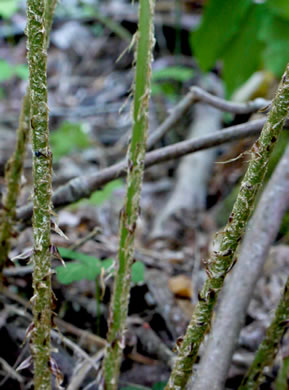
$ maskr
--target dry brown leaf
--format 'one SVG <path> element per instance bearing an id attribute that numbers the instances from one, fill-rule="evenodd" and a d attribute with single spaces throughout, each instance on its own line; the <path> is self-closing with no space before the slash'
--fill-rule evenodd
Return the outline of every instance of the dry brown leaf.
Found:
<path id="1" fill-rule="evenodd" d="M 174 295 L 185 298 L 191 298 L 192 294 L 192 284 L 191 279 L 186 275 L 182 274 L 177 276 L 169 278 L 168 283 L 169 288 L 174 294 Z"/>

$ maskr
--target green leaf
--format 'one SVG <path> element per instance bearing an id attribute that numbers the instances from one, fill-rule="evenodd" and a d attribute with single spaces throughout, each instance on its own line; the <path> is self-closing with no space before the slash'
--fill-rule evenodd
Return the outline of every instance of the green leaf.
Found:
<path id="1" fill-rule="evenodd" d="M 19 64 L 14 67 L 14 73 L 23 80 L 28 80 L 29 76 L 29 73 L 28 66 L 24 64 Z"/>
<path id="2" fill-rule="evenodd" d="M 136 261 L 132 266 L 132 274 L 131 278 L 133 283 L 137 284 L 138 283 L 142 283 L 144 282 L 144 278 L 145 266 L 142 262 L 138 261 Z"/>
<path id="3" fill-rule="evenodd" d="M 73 151 L 77 149 L 85 149 L 91 145 L 91 141 L 88 136 L 83 129 L 83 124 L 79 123 L 72 123 L 64 120 L 59 128 L 52 133 L 50 137 L 54 160 L 57 160 L 61 157 L 67 155 Z"/>
<path id="4" fill-rule="evenodd" d="M 181 66 L 170 66 L 172 67 L 165 68 L 158 70 L 153 71 L 152 74 L 152 81 L 157 81 L 170 80 L 168 79 L 174 80 L 180 82 L 185 82 L 189 80 L 193 77 L 195 73 L 194 70 L 187 67 Z"/>
<path id="5" fill-rule="evenodd" d="M 82 253 L 65 248 L 58 248 L 59 253 L 62 257 L 67 259 L 76 260 L 72 262 L 67 263 L 66 266 L 59 266 L 55 268 L 58 280 L 63 284 L 69 284 L 73 282 L 78 281 L 85 279 L 90 280 L 95 280 L 100 273 L 102 268 L 106 270 L 111 269 L 111 272 L 113 272 L 112 263 L 113 265 L 114 260 L 110 258 L 106 259 L 102 261 L 96 257 L 87 255 Z M 136 284 L 139 283 L 144 282 L 144 275 L 145 267 L 142 262 L 137 261 L 133 264 L 132 269 L 132 282 Z"/>
<path id="6" fill-rule="evenodd" d="M 284 18 L 289 19 L 289 5 L 288 0 L 267 0 L 267 4 L 268 8 L 274 12 L 278 15 Z"/>
<path id="7" fill-rule="evenodd" d="M 75 262 L 71 262 L 66 265 L 66 267 L 60 266 L 55 268 L 56 272 L 58 281 L 64 284 L 69 284 L 73 282 L 78 281 L 85 279 L 90 280 L 95 280 L 97 276 L 100 272 L 99 264 L 95 263 L 94 266 L 90 267 L 83 263 Z"/>
<path id="8" fill-rule="evenodd" d="M 100 273 L 102 268 L 107 269 L 113 264 L 113 259 L 107 259 L 103 261 L 97 258 L 78 252 L 74 251 L 64 248 L 58 248 L 60 255 L 64 258 L 72 259 L 78 261 L 68 263 L 64 266 L 60 266 L 56 267 L 57 278 L 61 283 L 65 284 L 69 284 L 75 281 L 79 281 L 84 279 L 91 280 L 95 280 Z"/>
<path id="9" fill-rule="evenodd" d="M 73 260 L 77 260 L 82 262 L 84 263 L 88 263 L 95 260 L 101 261 L 98 259 L 97 259 L 93 256 L 92 256 L 85 254 L 66 248 L 58 248 L 59 254 L 60 252 L 61 257 Z"/>
<path id="10" fill-rule="evenodd" d="M 16 12 L 18 8 L 20 0 L 1 0 L 0 5 L 0 16 L 4 18 L 4 19 L 8 19 L 12 17 Z"/>
<path id="11" fill-rule="evenodd" d="M 289 22 L 269 12 L 267 12 L 262 16 L 261 24 L 258 30 L 258 38 L 265 42 L 272 41 L 289 40 Z"/>
<path id="12" fill-rule="evenodd" d="M 232 92 L 246 81 L 259 67 L 261 58 L 262 51 L 264 48 L 264 43 L 259 41 L 257 38 L 258 34 L 258 30 L 264 15 L 264 9 L 263 5 L 258 5 L 256 4 L 252 6 L 240 31 L 233 40 L 231 40 L 230 45 L 227 47 L 223 57 L 224 63 L 223 76 L 226 84 L 228 97 Z"/>
<path id="13" fill-rule="evenodd" d="M 13 66 L 11 66 L 8 62 L 4 60 L 0 60 L 0 82 L 6 81 L 12 78 L 14 73 L 13 70 Z"/>
<path id="14" fill-rule="evenodd" d="M 192 48 L 201 68 L 206 71 L 213 67 L 217 59 L 221 57 L 225 50 L 227 45 L 235 35 L 239 35 L 242 31 L 241 25 L 246 25 L 247 21 L 246 15 L 251 5 L 251 1 L 249 0 L 236 1 L 228 0 L 209 0 L 205 9 L 201 24 L 198 30 L 191 35 L 192 41 Z"/>
<path id="15" fill-rule="evenodd" d="M 122 180 L 117 179 L 112 181 L 108 183 L 104 186 L 103 190 L 95 191 L 87 201 L 86 199 L 86 203 L 94 205 L 100 205 L 111 198 L 113 194 L 113 193 L 116 189 L 124 187 L 124 184 Z"/>
<path id="16" fill-rule="evenodd" d="M 266 48 L 263 53 L 263 59 L 265 68 L 273 73 L 279 78 L 282 74 L 286 65 L 289 61 L 289 23 L 283 19 L 271 13 L 267 12 L 265 16 L 262 21 L 259 32 L 259 38 L 266 44 Z"/>
<path id="17" fill-rule="evenodd" d="M 166 382 L 160 381 L 162 382 L 158 382 L 153 385 L 152 390 L 164 390 L 166 385 Z"/>
<path id="18" fill-rule="evenodd" d="M 123 387 L 119 390 L 151 390 L 147 387 L 146 387 L 139 385 L 130 385 L 128 386 Z"/>
<path id="19" fill-rule="evenodd" d="M 263 54 L 265 67 L 277 76 L 280 77 L 283 73 L 286 65 L 289 61 L 289 42 L 283 41 L 277 41 L 269 44 L 268 45 Z"/>
<path id="20" fill-rule="evenodd" d="M 112 198 L 113 194 L 116 189 L 124 187 L 124 184 L 122 180 L 118 179 L 117 179 L 108 183 L 104 186 L 102 190 L 98 190 L 92 193 L 92 194 L 89 199 L 83 199 L 69 206 L 73 209 L 77 208 L 82 205 L 95 205 L 99 206 L 103 204 Z"/>

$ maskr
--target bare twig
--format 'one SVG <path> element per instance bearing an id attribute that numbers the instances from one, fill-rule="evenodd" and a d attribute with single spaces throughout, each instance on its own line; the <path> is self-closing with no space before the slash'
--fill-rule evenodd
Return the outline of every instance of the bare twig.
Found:
<path id="1" fill-rule="evenodd" d="M 228 101 L 207 92 L 201 88 L 194 85 L 182 100 L 181 100 L 171 112 L 168 117 L 155 131 L 150 134 L 147 144 L 147 148 L 148 150 L 160 140 L 168 130 L 170 130 L 184 115 L 191 107 L 194 102 L 203 102 L 222 111 L 238 114 L 246 114 L 255 112 L 269 105 L 272 102 L 261 98 L 256 99 L 247 103 L 237 103 Z"/>
<path id="2" fill-rule="evenodd" d="M 78 390 L 80 387 L 91 368 L 91 364 L 87 361 L 83 361 L 81 365 L 77 369 L 70 381 L 69 386 L 68 384 L 67 390 Z M 100 364 L 98 363 L 103 357 L 104 353 L 104 349 L 102 349 L 92 356 L 91 358 L 95 363 L 96 364 Z"/>
<path id="3" fill-rule="evenodd" d="M 147 153 L 145 161 L 145 167 L 147 168 L 156 164 L 178 158 L 188 154 L 230 142 L 247 137 L 252 137 L 259 134 L 266 120 L 265 118 L 239 125 L 230 127 L 226 129 L 214 133 L 210 135 L 187 141 L 184 141 Z M 53 203 L 55 208 L 62 207 L 75 202 L 83 198 L 88 197 L 101 186 L 117 178 L 125 176 L 127 166 L 126 162 L 120 162 L 102 170 L 95 174 L 78 177 L 71 180 L 66 184 L 56 190 L 52 197 Z M 32 205 L 29 204 L 17 210 L 17 218 L 26 221 L 32 217 Z"/>
<path id="4" fill-rule="evenodd" d="M 209 93 L 199 87 L 195 86 L 191 88 L 191 91 L 194 95 L 194 101 L 201 101 L 221 110 L 221 111 L 228 112 L 236 114 L 247 114 L 252 113 L 265 108 L 271 104 L 271 101 L 262 98 L 258 98 L 254 100 L 247 103 L 241 103 L 231 102 Z"/>

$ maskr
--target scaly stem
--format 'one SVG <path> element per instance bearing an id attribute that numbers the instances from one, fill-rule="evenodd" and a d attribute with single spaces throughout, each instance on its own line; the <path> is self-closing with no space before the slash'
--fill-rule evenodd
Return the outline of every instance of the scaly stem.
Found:
<path id="1" fill-rule="evenodd" d="M 30 108 L 29 95 L 26 94 L 23 99 L 20 117 L 19 118 L 19 125 L 17 131 L 16 145 L 14 153 L 10 158 L 6 166 L 5 176 L 5 180 L 7 184 L 7 192 L 3 201 L 3 209 L 2 220 L 0 228 L 0 277 L 2 283 L 2 272 L 6 262 L 10 248 L 10 242 L 16 218 L 16 204 L 20 189 L 21 174 L 22 174 L 27 141 L 29 136 L 29 116 Z"/>
<path id="2" fill-rule="evenodd" d="M 137 44 L 136 55 L 136 65 L 135 84 L 133 110 L 133 126 L 131 143 L 129 148 L 128 157 L 127 190 L 124 207 L 121 213 L 120 224 L 120 239 L 118 255 L 118 261 L 110 310 L 109 322 L 108 341 L 103 365 L 105 386 L 106 390 L 114 390 L 117 388 L 122 350 L 124 346 L 124 337 L 129 298 L 131 278 L 131 269 L 133 261 L 134 249 L 134 241 L 136 225 L 139 214 L 140 196 L 143 177 L 145 152 L 148 127 L 148 107 L 150 92 L 152 50 L 154 45 L 153 24 L 154 0 L 141 0 L 139 7 L 139 26 L 136 39 Z"/>
<path id="3" fill-rule="evenodd" d="M 264 368 L 272 366 L 277 353 L 279 345 L 289 326 L 289 277 L 288 279 L 281 298 L 275 313 L 274 319 L 268 329 L 267 329 L 265 337 L 259 347 L 253 362 L 247 374 L 238 390 L 258 390 L 264 378 L 263 373 Z"/>
<path id="4" fill-rule="evenodd" d="M 165 390 L 178 390 L 185 389 L 186 384 L 192 372 L 192 367 L 198 354 L 199 347 L 204 337 L 210 326 L 213 311 L 219 292 L 223 286 L 225 277 L 232 267 L 237 259 L 234 257 L 236 250 L 243 235 L 255 201 L 257 193 L 263 182 L 267 167 L 270 155 L 281 131 L 289 109 L 289 64 L 288 64 L 278 90 L 274 99 L 266 122 L 259 138 L 254 144 L 251 149 L 251 159 L 247 171 L 243 180 L 229 220 L 223 231 L 219 232 L 215 237 L 212 254 L 207 262 L 206 270 L 208 277 L 199 295 L 199 299 L 194 311 L 192 318 L 182 342 L 175 365 Z"/>
<path id="5" fill-rule="evenodd" d="M 31 352 L 34 363 L 34 390 L 51 390 L 50 344 L 52 291 L 51 290 L 51 260 L 50 229 L 52 182 L 52 157 L 49 145 L 48 111 L 47 98 L 47 48 L 49 40 L 48 34 L 51 28 L 52 16 L 55 6 L 55 0 L 27 0 L 27 42 L 29 73 L 30 110 L 33 153 L 33 180 L 34 184 L 33 197 L 33 226 L 34 248 L 33 261 L 34 265 L 33 282 L 34 295 L 32 300 L 33 306 L 33 324 L 31 334 Z"/>
<path id="6" fill-rule="evenodd" d="M 16 204 L 20 189 L 21 174 L 22 174 L 27 142 L 29 137 L 30 109 L 30 104 L 29 89 L 28 87 L 26 93 L 23 99 L 16 138 L 16 145 L 14 153 L 10 158 L 7 164 L 5 174 L 5 180 L 7 184 L 7 193 L 4 198 L 3 203 L 3 208 L 2 219 L 0 229 L 0 282 L 2 282 L 2 274 L 9 252 L 11 243 L 10 243 L 16 218 Z M 45 19 L 46 27 L 46 48 L 49 43 L 49 38 L 54 12 L 56 6 L 57 0 L 50 0 L 47 2 Z"/>

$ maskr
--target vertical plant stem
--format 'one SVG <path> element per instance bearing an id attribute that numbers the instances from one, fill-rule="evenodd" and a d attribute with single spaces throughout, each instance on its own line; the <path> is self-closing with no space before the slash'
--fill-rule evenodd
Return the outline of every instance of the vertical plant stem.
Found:
<path id="1" fill-rule="evenodd" d="M 47 50 L 49 45 L 50 39 L 50 34 L 52 26 L 54 13 L 57 3 L 58 0 L 46 0 L 45 15 L 44 20 L 45 18 L 46 33 L 45 37 L 46 43 L 45 42 L 46 48 Z"/>
<path id="2" fill-rule="evenodd" d="M 281 298 L 275 313 L 274 319 L 268 329 L 267 329 L 265 337 L 259 347 L 253 362 L 246 376 L 243 380 L 239 390 L 258 390 L 264 378 L 263 373 L 265 367 L 271 367 L 277 354 L 279 345 L 289 326 L 289 278 L 288 278 Z"/>
<path id="3" fill-rule="evenodd" d="M 29 89 L 28 87 L 26 93 L 23 99 L 16 137 L 16 146 L 13 154 L 7 164 L 5 172 L 5 180 L 7 184 L 7 193 L 4 198 L 3 203 L 3 211 L 0 229 L 0 283 L 2 283 L 2 274 L 8 255 L 10 248 L 10 242 L 13 231 L 13 227 L 15 223 L 16 209 L 16 204 L 20 189 L 21 174 L 22 174 L 27 142 L 29 137 L 30 124 L 30 104 Z M 48 0 L 46 8 L 46 15 L 45 19 L 46 25 L 46 46 L 48 46 L 51 27 L 55 8 L 57 0 Z"/>
<path id="4" fill-rule="evenodd" d="M 33 306 L 33 324 L 31 334 L 31 352 L 34 364 L 34 390 L 51 390 L 50 353 L 51 307 L 52 298 L 51 281 L 50 227 L 52 184 L 52 156 L 49 145 L 48 109 L 47 100 L 47 48 L 49 40 L 48 34 L 51 28 L 52 16 L 56 2 L 52 0 L 27 0 L 27 26 L 26 31 L 28 39 L 27 43 L 29 74 L 30 109 L 33 155 L 33 231 L 34 245 L 33 262 L 34 266 L 33 277 L 33 283 L 34 295 L 32 300 Z"/>
<path id="5" fill-rule="evenodd" d="M 27 141 L 29 136 L 29 115 L 30 109 L 29 96 L 27 93 L 23 99 L 17 132 L 16 144 L 15 151 L 7 163 L 5 173 L 5 178 L 7 185 L 7 192 L 3 201 L 3 209 L 2 220 L 0 228 L 0 277 L 2 283 L 2 272 L 6 262 L 10 248 L 10 240 L 12 235 L 16 217 L 16 204 L 20 189 L 21 174 L 22 174 Z"/>
<path id="6" fill-rule="evenodd" d="M 95 292 L 96 310 L 96 334 L 99 335 L 100 335 L 100 329 L 101 311 L 101 300 L 100 281 L 100 277 L 97 277 L 95 283 L 96 284 L 95 288 Z"/>
<path id="7" fill-rule="evenodd" d="M 289 64 L 288 64 L 278 90 L 274 99 L 266 122 L 259 138 L 254 144 L 251 149 L 251 159 L 247 171 L 243 180 L 229 220 L 223 231 L 219 232 L 216 236 L 214 241 L 212 254 L 206 264 L 206 270 L 208 277 L 199 295 L 199 299 L 194 311 L 192 318 L 182 342 L 175 364 L 167 385 L 165 390 L 178 390 L 185 389 L 186 384 L 192 372 L 192 367 L 198 354 L 199 347 L 204 337 L 210 326 L 213 311 L 219 292 L 223 286 L 225 277 L 236 261 L 235 254 L 237 248 L 245 230 L 246 225 L 249 219 L 256 197 L 258 191 L 263 182 L 271 152 L 276 142 L 281 131 L 289 109 Z"/>
<path id="8" fill-rule="evenodd" d="M 288 386 L 289 368 L 289 356 L 285 356 L 287 357 L 284 357 L 281 365 L 279 369 L 277 377 L 275 383 L 275 390 L 288 390 Z"/>
<path id="9" fill-rule="evenodd" d="M 148 129 L 148 108 L 150 89 L 152 51 L 154 43 L 153 26 L 154 0 L 141 0 L 139 7 L 139 25 L 136 40 L 137 44 L 136 53 L 136 67 L 134 93 L 133 114 L 133 124 L 132 137 L 128 153 L 127 189 L 124 207 L 121 213 L 120 222 L 120 239 L 118 255 L 118 261 L 115 278 L 109 318 L 109 326 L 106 352 L 103 365 L 105 386 L 106 390 L 114 390 L 117 388 L 122 352 L 124 345 L 124 340 L 125 326 L 128 309 L 129 296 L 131 279 L 131 269 L 133 261 L 134 249 L 134 241 L 136 225 L 139 214 L 141 188 L 143 177 L 145 152 Z"/>

